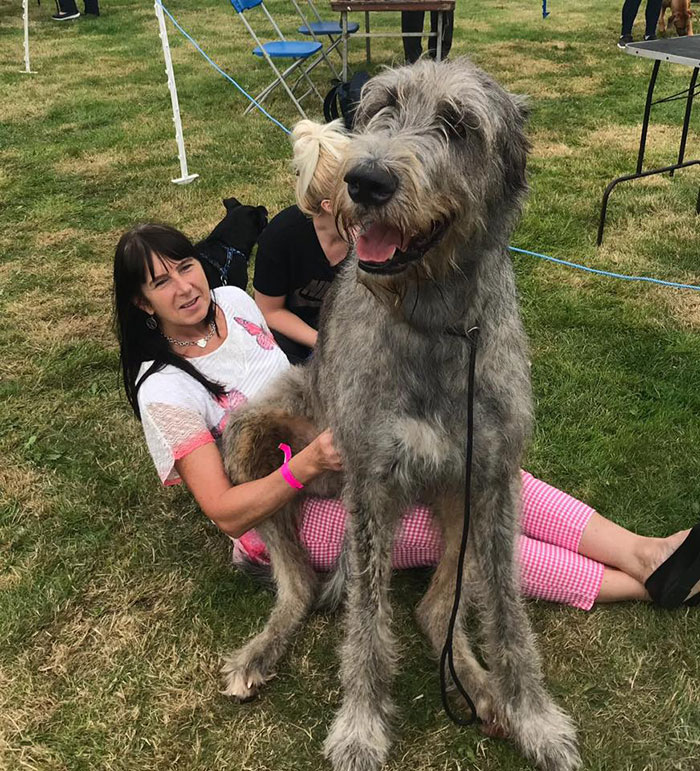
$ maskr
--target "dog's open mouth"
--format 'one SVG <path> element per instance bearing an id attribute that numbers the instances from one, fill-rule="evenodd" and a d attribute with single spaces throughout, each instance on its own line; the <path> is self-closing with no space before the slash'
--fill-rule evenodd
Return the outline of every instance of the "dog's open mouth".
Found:
<path id="1" fill-rule="evenodd" d="M 382 274 L 391 274 L 403 271 L 410 264 L 421 259 L 428 250 L 437 244 L 447 230 L 447 223 L 433 223 L 427 235 L 420 234 L 412 237 L 405 237 L 395 226 L 380 222 L 375 222 L 360 232 L 355 243 L 359 267 L 366 272 Z"/>

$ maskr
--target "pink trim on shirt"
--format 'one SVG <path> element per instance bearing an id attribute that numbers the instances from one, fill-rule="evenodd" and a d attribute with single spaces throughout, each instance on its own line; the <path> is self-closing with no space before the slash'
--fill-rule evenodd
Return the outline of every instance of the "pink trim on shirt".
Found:
<path id="1" fill-rule="evenodd" d="M 203 445 L 215 442 L 214 438 L 208 430 L 205 430 L 190 438 L 185 442 L 174 448 L 173 452 L 174 460 L 178 461 Z"/>

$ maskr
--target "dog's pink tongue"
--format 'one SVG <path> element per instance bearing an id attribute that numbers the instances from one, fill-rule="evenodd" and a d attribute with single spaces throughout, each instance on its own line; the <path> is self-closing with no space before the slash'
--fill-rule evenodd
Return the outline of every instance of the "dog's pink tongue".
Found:
<path id="1" fill-rule="evenodd" d="M 382 263 L 390 260 L 401 243 L 401 234 L 397 229 L 389 225 L 375 223 L 357 239 L 356 248 L 359 259 L 364 262 L 375 263 Z"/>

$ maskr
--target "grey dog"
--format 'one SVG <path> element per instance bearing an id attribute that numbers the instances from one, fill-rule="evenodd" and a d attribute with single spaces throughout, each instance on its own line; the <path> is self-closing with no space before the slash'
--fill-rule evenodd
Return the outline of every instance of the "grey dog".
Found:
<path id="1" fill-rule="evenodd" d="M 526 106 L 466 59 L 440 64 L 426 61 L 382 73 L 364 86 L 356 127 L 333 200 L 338 223 L 354 246 L 325 302 L 317 347 L 308 366 L 292 368 L 261 397 L 232 416 L 226 431 L 224 452 L 228 473 L 235 482 L 261 477 L 280 465 L 279 441 L 288 442 L 296 452 L 327 425 L 344 460 L 343 480 L 329 476 L 305 492 L 329 495 L 341 489 L 348 516 L 345 559 L 330 586 L 336 589 L 347 572 L 346 636 L 340 653 L 343 699 L 324 746 L 335 771 L 376 771 L 388 757 L 393 706 L 389 691 L 397 660 L 389 592 L 395 524 L 406 506 L 420 500 L 430 505 L 444 533 L 445 553 L 417 610 L 418 622 L 439 654 L 445 639 L 453 598 L 463 507 L 468 368 L 472 327 L 480 328 L 474 399 L 474 444 L 471 541 L 465 590 L 477 611 L 482 633 L 482 667 L 469 646 L 462 613 L 454 641 L 456 669 L 491 731 L 510 736 L 528 758 L 547 771 L 570 771 L 580 765 L 573 725 L 545 691 L 533 635 L 520 597 L 515 548 L 519 521 L 520 459 L 532 425 L 527 344 L 520 321 L 513 272 L 507 246 L 526 192 Z M 299 502 L 282 510 L 258 529 L 268 546 L 278 591 L 276 604 L 265 630 L 226 660 L 226 692 L 243 700 L 251 697 L 270 676 L 291 635 L 317 600 L 318 585 L 297 536 Z"/>

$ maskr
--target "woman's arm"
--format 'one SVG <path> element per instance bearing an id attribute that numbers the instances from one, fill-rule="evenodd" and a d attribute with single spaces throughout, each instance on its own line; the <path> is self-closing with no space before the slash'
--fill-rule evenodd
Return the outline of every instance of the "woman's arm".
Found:
<path id="1" fill-rule="evenodd" d="M 315 347 L 317 336 L 317 331 L 293 313 L 284 307 L 285 301 L 285 296 L 271 296 L 263 294 L 255 289 L 254 298 L 256 303 L 260 309 L 269 327 L 283 334 L 290 339 L 311 348 Z"/>
<path id="2" fill-rule="evenodd" d="M 278 470 L 260 479 L 232 486 L 225 472 L 221 455 L 215 443 L 207 443 L 175 462 L 175 467 L 202 510 L 219 528 L 231 537 L 238 537 L 273 514 L 296 496 L 298 491 L 289 485 Z M 289 468 L 295 478 L 305 485 L 326 470 L 339 471 L 342 467 L 340 458 L 333 446 L 331 432 L 327 429 L 306 447 L 290 459 Z"/>

